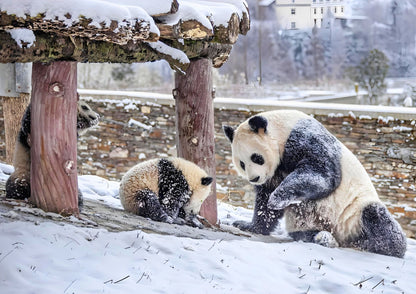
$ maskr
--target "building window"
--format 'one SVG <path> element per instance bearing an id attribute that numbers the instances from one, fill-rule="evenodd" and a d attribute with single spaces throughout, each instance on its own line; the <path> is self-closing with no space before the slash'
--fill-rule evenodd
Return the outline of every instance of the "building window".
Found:
<path id="1" fill-rule="evenodd" d="M 314 14 L 317 14 L 317 10 L 318 9 L 314 8 Z"/>
<path id="2" fill-rule="evenodd" d="M 291 29 L 296 29 L 296 22 L 291 22 Z"/>
<path id="3" fill-rule="evenodd" d="M 342 5 L 341 10 L 342 14 L 344 11 L 344 7 Z"/>
<path id="4" fill-rule="evenodd" d="M 337 13 L 337 7 L 334 8 L 334 13 Z"/>
<path id="5" fill-rule="evenodd" d="M 291 14 L 294 15 L 296 14 L 295 8 L 292 8 L 291 10 Z"/>
<path id="6" fill-rule="evenodd" d="M 318 25 L 317 24 L 317 19 L 314 19 L 314 26 Z"/>
<path id="7" fill-rule="evenodd" d="M 321 14 L 325 13 L 324 12 L 324 8 L 321 8 Z"/>

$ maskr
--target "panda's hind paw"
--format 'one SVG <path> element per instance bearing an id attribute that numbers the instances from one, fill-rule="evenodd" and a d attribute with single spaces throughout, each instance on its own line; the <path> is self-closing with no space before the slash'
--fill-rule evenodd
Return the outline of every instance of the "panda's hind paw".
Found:
<path id="1" fill-rule="evenodd" d="M 332 248 L 339 247 L 339 244 L 331 233 L 327 231 L 321 231 L 315 235 L 313 240 L 315 241 L 313 242 L 322 246 Z"/>

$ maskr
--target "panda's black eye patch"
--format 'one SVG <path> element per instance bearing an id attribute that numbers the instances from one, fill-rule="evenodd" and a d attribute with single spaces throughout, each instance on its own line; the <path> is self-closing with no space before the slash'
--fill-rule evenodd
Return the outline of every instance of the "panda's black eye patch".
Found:
<path id="1" fill-rule="evenodd" d="M 264 160 L 263 156 L 259 154 L 255 153 L 253 153 L 251 157 L 252 162 L 259 165 L 263 165 L 265 161 Z"/>
<path id="2" fill-rule="evenodd" d="M 240 165 L 243 170 L 245 170 L 245 165 L 243 161 L 240 161 Z"/>
<path id="3" fill-rule="evenodd" d="M 87 106 L 83 105 L 80 107 L 84 110 L 89 110 L 89 108 Z"/>

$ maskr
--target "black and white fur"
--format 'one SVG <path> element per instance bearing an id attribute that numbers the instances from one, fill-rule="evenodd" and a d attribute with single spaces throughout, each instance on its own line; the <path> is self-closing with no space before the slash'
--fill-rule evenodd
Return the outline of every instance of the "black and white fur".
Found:
<path id="1" fill-rule="evenodd" d="M 31 163 L 30 154 L 31 142 L 30 144 L 31 130 L 31 104 L 29 104 L 22 118 L 21 125 L 16 142 L 13 159 L 14 172 L 11 174 L 6 183 L 6 198 L 23 199 L 29 198 L 31 193 L 30 188 L 30 169 Z M 78 136 L 84 132 L 89 128 L 97 124 L 99 119 L 99 115 L 91 109 L 89 105 L 83 101 L 78 100 L 77 117 L 77 130 Z M 78 195 L 78 200 L 80 206 L 82 203 L 82 195 L 79 190 Z"/>
<path id="2" fill-rule="evenodd" d="M 327 246 L 336 245 L 355 248 L 376 253 L 399 257 L 403 257 L 406 250 L 406 238 L 400 226 L 380 200 L 365 169 L 351 152 L 316 120 L 299 111 L 280 110 L 261 113 L 248 119 L 235 130 L 227 125 L 222 128 L 232 145 L 233 162 L 239 173 L 254 185 L 256 193 L 255 207 L 252 222 L 237 221 L 233 224 L 240 229 L 268 235 L 277 225 L 279 219 L 285 216 L 287 230 L 292 239 L 319 243 Z"/>
<path id="3" fill-rule="evenodd" d="M 208 197 L 211 190 L 212 177 L 209 177 L 206 172 L 193 163 L 182 158 L 170 157 L 171 158 L 153 159 L 140 163 L 130 169 L 123 177 L 120 186 L 120 200 L 125 210 L 138 215 L 157 221 L 180 224 L 186 224 L 202 227 L 196 217 L 204 200 Z"/>

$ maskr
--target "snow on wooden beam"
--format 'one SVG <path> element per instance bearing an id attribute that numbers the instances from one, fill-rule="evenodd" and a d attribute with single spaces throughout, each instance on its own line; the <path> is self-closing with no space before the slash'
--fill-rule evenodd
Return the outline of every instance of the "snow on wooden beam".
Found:
<path id="1" fill-rule="evenodd" d="M 175 55 L 171 55 L 165 50 L 159 51 L 160 46 L 154 45 L 150 53 L 146 44 L 159 41 L 185 53 L 189 59 L 202 57 L 212 59 L 215 67 L 220 67 L 227 59 L 232 46 L 237 40 L 239 34 L 245 34 L 250 26 L 248 11 L 245 1 L 239 0 L 219 0 L 205 1 L 171 0 L 137 1 L 123 0 L 115 2 L 108 0 L 74 0 L 70 2 L 39 0 L 0 0 L 0 62 L 49 62 L 53 60 L 73 60 L 85 62 L 144 62 L 164 59 L 170 63 L 173 68 L 179 68 L 183 71 L 187 65 L 180 65 L 175 50 L 168 50 Z M 86 47 L 79 44 L 83 43 Z"/>
<path id="2" fill-rule="evenodd" d="M 93 40 L 104 41 L 120 44 L 126 44 L 130 41 L 140 41 L 138 40 L 154 41 L 159 38 L 158 33 L 150 33 L 150 25 L 149 21 L 138 19 L 126 21 L 127 25 L 123 26 L 119 26 L 118 20 L 111 20 L 108 26 L 103 22 L 99 27 L 92 25 L 93 21 L 91 18 L 79 17 L 78 22 L 68 27 L 63 20 L 45 21 L 43 14 L 32 17 L 31 16 L 21 17 L 12 16 L 8 15 L 4 12 L 0 12 L 0 25 L 2 29 L 15 28 L 29 28 L 34 31 L 40 31 L 52 33 L 58 33 L 64 36 L 73 36 L 86 37 Z"/>
<path id="3" fill-rule="evenodd" d="M 64 215 L 78 215 L 77 161 L 77 134 L 76 130 L 77 116 L 77 64 L 73 62 L 54 62 L 48 65 L 34 62 L 32 71 L 31 132 L 31 195 L 30 200 L 38 207 L 46 211 L 58 213 Z"/>
<path id="4" fill-rule="evenodd" d="M 134 4 L 143 8 L 147 13 L 153 17 L 158 17 L 170 14 L 176 13 L 178 10 L 179 4 L 177 0 L 159 0 L 155 1 L 143 0 L 134 0 Z M 126 4 L 131 4 L 130 0 L 126 0 L 129 2 Z M 124 3 L 124 1 L 119 1 L 120 3 Z"/>

